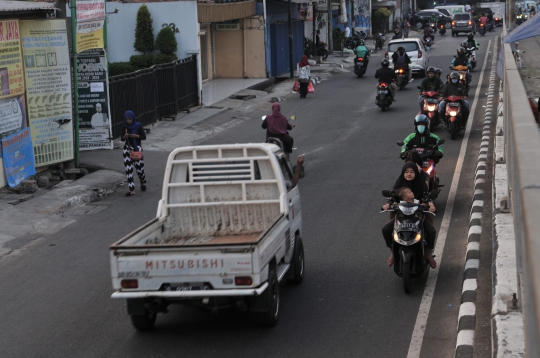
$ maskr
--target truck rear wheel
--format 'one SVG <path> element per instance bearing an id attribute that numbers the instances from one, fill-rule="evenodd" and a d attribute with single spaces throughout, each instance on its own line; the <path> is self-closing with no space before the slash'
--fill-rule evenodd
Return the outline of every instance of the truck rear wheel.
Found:
<path id="1" fill-rule="evenodd" d="M 278 321 L 279 317 L 280 302 L 279 287 L 279 282 L 277 278 L 277 274 L 276 269 L 274 265 L 272 265 L 269 270 L 268 282 L 268 286 L 264 293 L 262 294 L 264 298 L 267 311 L 258 314 L 258 321 L 260 325 L 268 327 L 272 327 L 276 325 Z"/>
<path id="2" fill-rule="evenodd" d="M 287 280 L 289 283 L 298 284 L 302 283 L 304 278 L 304 253 L 303 244 L 301 238 L 297 236 L 293 256 L 291 262 L 291 268 L 293 271 L 293 276 Z"/>
<path id="3" fill-rule="evenodd" d="M 137 330 L 142 331 L 147 331 L 152 329 L 155 323 L 157 315 L 157 313 L 152 313 L 147 311 L 145 314 L 141 315 L 130 315 L 131 320 L 133 325 Z"/>

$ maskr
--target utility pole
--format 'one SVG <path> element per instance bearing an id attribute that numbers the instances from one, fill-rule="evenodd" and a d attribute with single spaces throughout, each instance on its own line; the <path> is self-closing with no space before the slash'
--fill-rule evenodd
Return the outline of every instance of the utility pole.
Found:
<path id="1" fill-rule="evenodd" d="M 288 0 L 288 21 L 289 41 L 289 60 L 290 72 L 290 76 L 291 80 L 294 76 L 293 67 L 293 45 L 292 24 L 292 15 L 291 4 L 291 0 Z"/>
<path id="2" fill-rule="evenodd" d="M 316 29 L 317 23 L 316 21 L 318 8 L 317 10 L 317 2 L 313 2 L 313 21 L 312 25 L 313 29 L 312 30 L 312 55 L 315 56 L 316 54 Z"/>
<path id="3" fill-rule="evenodd" d="M 75 163 L 75 167 L 78 168 L 80 163 L 79 140 L 79 113 L 78 102 L 79 98 L 78 93 L 78 78 L 77 55 L 77 21 L 76 4 L 76 0 L 70 0 L 71 18 L 72 42 L 72 54 L 73 76 L 73 91 L 74 111 L 73 116 L 74 126 L 74 145 Z"/>
<path id="4" fill-rule="evenodd" d="M 326 0 L 327 2 L 327 11 L 328 11 L 327 15 L 328 19 L 327 21 L 328 37 L 327 41 L 328 47 L 328 53 L 333 54 L 332 24 L 332 0 Z"/>

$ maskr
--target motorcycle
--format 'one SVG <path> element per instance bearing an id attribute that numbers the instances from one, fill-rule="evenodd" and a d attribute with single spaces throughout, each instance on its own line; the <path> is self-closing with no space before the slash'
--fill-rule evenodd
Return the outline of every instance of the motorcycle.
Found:
<path id="1" fill-rule="evenodd" d="M 442 25 L 439 25 L 439 33 L 440 35 L 444 35 L 446 32 L 446 28 L 444 24 L 440 24 Z"/>
<path id="2" fill-rule="evenodd" d="M 471 69 L 474 69 L 476 66 L 476 57 L 475 52 L 476 48 L 474 47 L 468 47 L 470 48 L 466 48 L 467 52 L 467 57 L 470 59 L 471 63 Z"/>
<path id="3" fill-rule="evenodd" d="M 423 91 L 421 96 L 424 96 L 422 112 L 424 114 L 429 118 L 430 123 L 429 128 L 430 132 L 433 132 L 434 128 L 440 123 L 438 112 L 438 108 L 439 100 L 438 101 L 439 93 L 436 91 Z M 417 85 L 417 88 L 421 90 L 423 88 Z"/>
<path id="4" fill-rule="evenodd" d="M 444 121 L 445 123 L 446 129 L 450 134 L 452 140 L 454 140 L 459 132 L 461 131 L 464 124 L 467 119 L 462 119 L 462 113 L 461 96 L 448 96 L 446 99 L 446 104 Z"/>
<path id="5" fill-rule="evenodd" d="M 363 76 L 366 73 L 367 69 L 367 64 L 364 62 L 365 58 L 359 57 L 355 57 L 354 62 L 354 72 L 357 76 L 359 78 Z M 365 56 L 369 55 L 369 51 L 368 54 Z"/>
<path id="6" fill-rule="evenodd" d="M 459 82 L 465 86 L 468 87 L 469 84 L 467 80 L 467 75 L 469 70 L 468 66 L 463 66 L 459 65 L 457 66 L 453 66 L 455 67 L 450 66 L 450 69 L 458 72 L 460 77 L 460 78 Z M 468 80 L 472 80 L 472 78 Z"/>
<path id="7" fill-rule="evenodd" d="M 394 70 L 397 75 L 397 87 L 400 89 L 398 90 L 403 90 L 407 84 L 408 82 L 407 75 L 407 69 L 402 68 L 398 68 Z"/>
<path id="8" fill-rule="evenodd" d="M 375 41 L 375 50 L 380 49 L 382 50 L 383 46 L 384 46 L 385 40 L 386 39 L 384 34 L 382 33 L 378 33 L 376 38 Z"/>
<path id="9" fill-rule="evenodd" d="M 392 103 L 393 102 L 392 97 L 390 91 L 390 87 L 388 83 L 384 82 L 380 82 L 377 89 L 376 104 L 381 108 L 382 112 L 385 112 L 387 107 L 389 107 Z"/>
<path id="10" fill-rule="evenodd" d="M 323 44 L 318 46 L 315 52 L 317 56 L 321 56 L 324 61 L 328 56 L 327 44 Z"/>
<path id="11" fill-rule="evenodd" d="M 422 171 L 429 175 L 429 183 L 428 181 L 429 192 L 435 191 L 440 192 L 439 188 L 445 185 L 441 185 L 436 170 L 435 152 L 437 151 L 439 146 L 445 143 L 445 139 L 441 139 L 431 148 L 419 148 L 415 146 L 411 151 L 415 151 L 419 154 L 422 159 Z M 402 147 L 405 143 L 399 140 L 396 144 Z"/>
<path id="12" fill-rule="evenodd" d="M 289 159 L 289 154 L 291 153 L 286 152 L 283 144 L 282 140 L 276 137 L 272 136 L 272 133 L 269 133 L 267 129 L 266 132 L 266 138 L 265 142 L 268 143 L 276 144 L 277 145 L 282 149 L 285 154 L 287 159 Z M 293 121 L 297 120 L 295 115 L 291 115 L 288 120 L 289 121 Z M 265 120 L 267 116 L 265 115 L 261 117 L 262 121 L 264 121 Z M 289 131 L 287 131 L 285 135 L 289 135 Z M 293 150 L 297 148 L 292 148 Z"/>
<path id="13" fill-rule="evenodd" d="M 480 27 L 479 32 L 481 36 L 484 36 L 486 33 L 486 26 L 482 23 L 479 24 Z"/>
<path id="14" fill-rule="evenodd" d="M 403 278 L 403 286 L 406 294 L 411 293 L 411 278 L 418 278 L 426 271 L 428 264 L 425 254 L 425 246 L 423 222 L 428 214 L 435 215 L 427 210 L 427 208 L 419 203 L 413 203 L 399 202 L 392 191 L 387 190 L 383 190 L 381 194 L 389 199 L 390 209 L 381 212 L 395 212 L 394 221 L 393 240 L 392 249 L 394 257 L 394 271 L 398 276 Z M 423 202 L 436 199 L 438 195 L 438 191 L 432 191 L 424 198 Z"/>
<path id="15" fill-rule="evenodd" d="M 429 51 L 431 49 L 432 43 L 432 38 L 431 36 L 427 36 L 425 42 L 424 40 L 424 45 L 427 51 Z"/>

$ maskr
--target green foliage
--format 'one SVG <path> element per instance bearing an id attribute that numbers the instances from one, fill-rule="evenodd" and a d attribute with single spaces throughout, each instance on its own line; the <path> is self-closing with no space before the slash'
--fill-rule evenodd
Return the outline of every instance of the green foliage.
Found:
<path id="1" fill-rule="evenodd" d="M 134 55 L 130 56 L 130 64 L 137 69 L 142 69 L 150 67 L 154 64 L 153 61 L 153 56 L 151 55 Z"/>
<path id="2" fill-rule="evenodd" d="M 129 62 L 116 62 L 112 63 L 109 63 L 109 77 L 116 76 L 128 73 L 135 72 L 137 69 Z"/>
<path id="3" fill-rule="evenodd" d="M 160 54 L 155 54 L 153 57 L 153 62 L 155 65 L 159 64 L 170 63 L 176 60 L 177 58 L 177 56 L 173 54 L 169 54 L 159 53 Z"/>
<path id="4" fill-rule="evenodd" d="M 309 38 L 305 37 L 304 40 L 304 54 L 307 56 L 311 55 L 313 52 L 313 40 Z"/>
<path id="5" fill-rule="evenodd" d="M 177 50 L 178 44 L 175 35 L 173 31 L 170 27 L 166 26 L 159 31 L 156 40 L 155 47 L 163 54 L 169 55 L 173 55 Z"/>
<path id="6" fill-rule="evenodd" d="M 142 5 L 138 10 L 137 15 L 135 37 L 134 47 L 136 51 L 142 52 L 144 54 L 153 51 L 154 47 L 154 39 L 153 32 L 152 19 L 149 11 L 146 5 Z"/>
<path id="7" fill-rule="evenodd" d="M 345 37 L 345 33 L 339 28 L 334 28 L 332 32 L 333 38 L 333 44 L 334 50 L 338 50 L 340 51 L 343 49 L 344 45 Z"/>
<path id="8" fill-rule="evenodd" d="M 379 8 L 374 14 L 375 19 L 379 21 L 385 21 L 390 17 L 391 13 L 391 11 L 385 8 Z"/>

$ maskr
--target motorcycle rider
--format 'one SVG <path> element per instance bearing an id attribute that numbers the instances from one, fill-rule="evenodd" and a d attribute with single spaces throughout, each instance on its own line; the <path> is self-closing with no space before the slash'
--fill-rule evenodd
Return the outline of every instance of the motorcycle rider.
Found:
<path id="1" fill-rule="evenodd" d="M 393 101 L 396 101 L 395 96 L 397 90 L 397 86 L 394 81 L 397 77 L 395 71 L 389 68 L 389 60 L 385 58 L 381 62 L 382 68 L 378 69 L 375 74 L 375 78 L 377 78 L 379 83 L 384 82 L 388 84 L 390 89 L 390 93 Z M 379 85 L 377 84 L 377 90 Z"/>
<path id="2" fill-rule="evenodd" d="M 403 142 L 404 143 L 402 147 L 400 157 L 405 160 L 408 151 L 412 150 L 414 147 L 419 148 L 432 149 L 440 139 L 437 135 L 429 132 L 429 120 L 427 116 L 423 114 L 419 114 L 414 118 L 415 131 L 406 137 Z M 443 147 L 439 146 L 437 151 L 434 152 L 435 157 L 434 159 L 436 164 L 443 157 L 444 151 Z"/>
<path id="3" fill-rule="evenodd" d="M 435 73 L 436 69 L 430 65 L 427 70 L 427 77 L 422 82 L 420 86 L 421 88 L 419 94 L 418 103 L 421 111 L 423 110 L 424 98 L 421 92 L 438 91 L 445 85 L 440 79 L 435 77 Z"/>
<path id="4" fill-rule="evenodd" d="M 401 33 L 399 29 L 395 29 L 397 30 L 394 30 L 394 34 L 392 38 L 392 40 L 397 39 L 401 39 L 402 37 Z"/>
<path id="5" fill-rule="evenodd" d="M 432 44 L 434 44 L 434 38 L 435 40 L 434 32 L 431 26 L 426 26 L 424 29 L 424 34 L 423 39 L 424 43 L 426 42 L 426 38 L 429 36 L 430 36 L 432 40 Z"/>
<path id="6" fill-rule="evenodd" d="M 446 31 L 446 21 L 442 15 L 440 15 L 437 20 L 436 24 L 438 29 L 441 29 L 441 24 L 442 26 L 442 32 L 445 33 Z"/>
<path id="7" fill-rule="evenodd" d="M 364 39 L 360 39 L 359 41 L 359 45 L 357 46 L 355 50 L 356 58 L 363 58 L 364 66 L 367 68 L 369 62 L 370 52 L 365 45 Z M 357 61 L 355 58 L 355 65 Z"/>
<path id="8" fill-rule="evenodd" d="M 488 26 L 490 31 L 494 30 L 496 25 L 495 24 L 492 11 L 487 15 L 488 22 Z"/>
<path id="9" fill-rule="evenodd" d="M 480 18 L 479 19 L 479 24 L 483 24 L 484 26 L 484 30 L 487 31 L 487 27 L 488 19 L 485 15 L 485 13 L 482 13 Z"/>
<path id="10" fill-rule="evenodd" d="M 403 46 L 399 46 L 392 56 L 392 61 L 394 65 L 394 70 L 399 69 L 404 69 L 407 75 L 407 81 L 409 81 L 411 77 L 409 64 L 413 63 L 412 62 L 410 58 L 406 52 Z"/>
<path id="11" fill-rule="evenodd" d="M 436 68 L 435 71 L 435 78 L 436 78 L 440 79 L 441 73 L 442 75 L 442 70 L 440 68 Z"/>
<path id="12" fill-rule="evenodd" d="M 266 135 L 267 138 L 276 138 L 280 140 L 283 144 L 284 152 L 288 154 L 292 152 L 294 141 L 292 137 L 288 134 L 288 130 L 292 130 L 295 126 L 290 124 L 287 119 L 281 113 L 281 105 L 277 102 L 272 103 L 272 114 L 267 116 L 263 121 L 262 128 L 267 130 Z"/>
<path id="13" fill-rule="evenodd" d="M 439 92 L 441 100 L 439 104 L 439 118 L 443 119 L 445 115 L 446 103 L 445 98 L 452 95 L 457 96 L 461 96 L 462 112 L 462 120 L 460 124 L 464 128 L 469 114 L 470 108 L 469 103 L 467 99 L 468 91 L 468 87 L 463 85 L 459 81 L 459 72 L 453 71 L 450 75 L 450 80 Z"/>
<path id="14" fill-rule="evenodd" d="M 472 65 L 470 60 L 467 56 L 467 52 L 465 48 L 461 47 L 460 46 L 457 50 L 457 56 L 455 56 L 451 63 L 452 67 L 462 66 L 466 66 L 468 67 L 468 71 L 466 73 L 466 81 L 467 87 L 468 87 L 471 81 L 471 77 L 470 70 L 472 69 Z"/>

